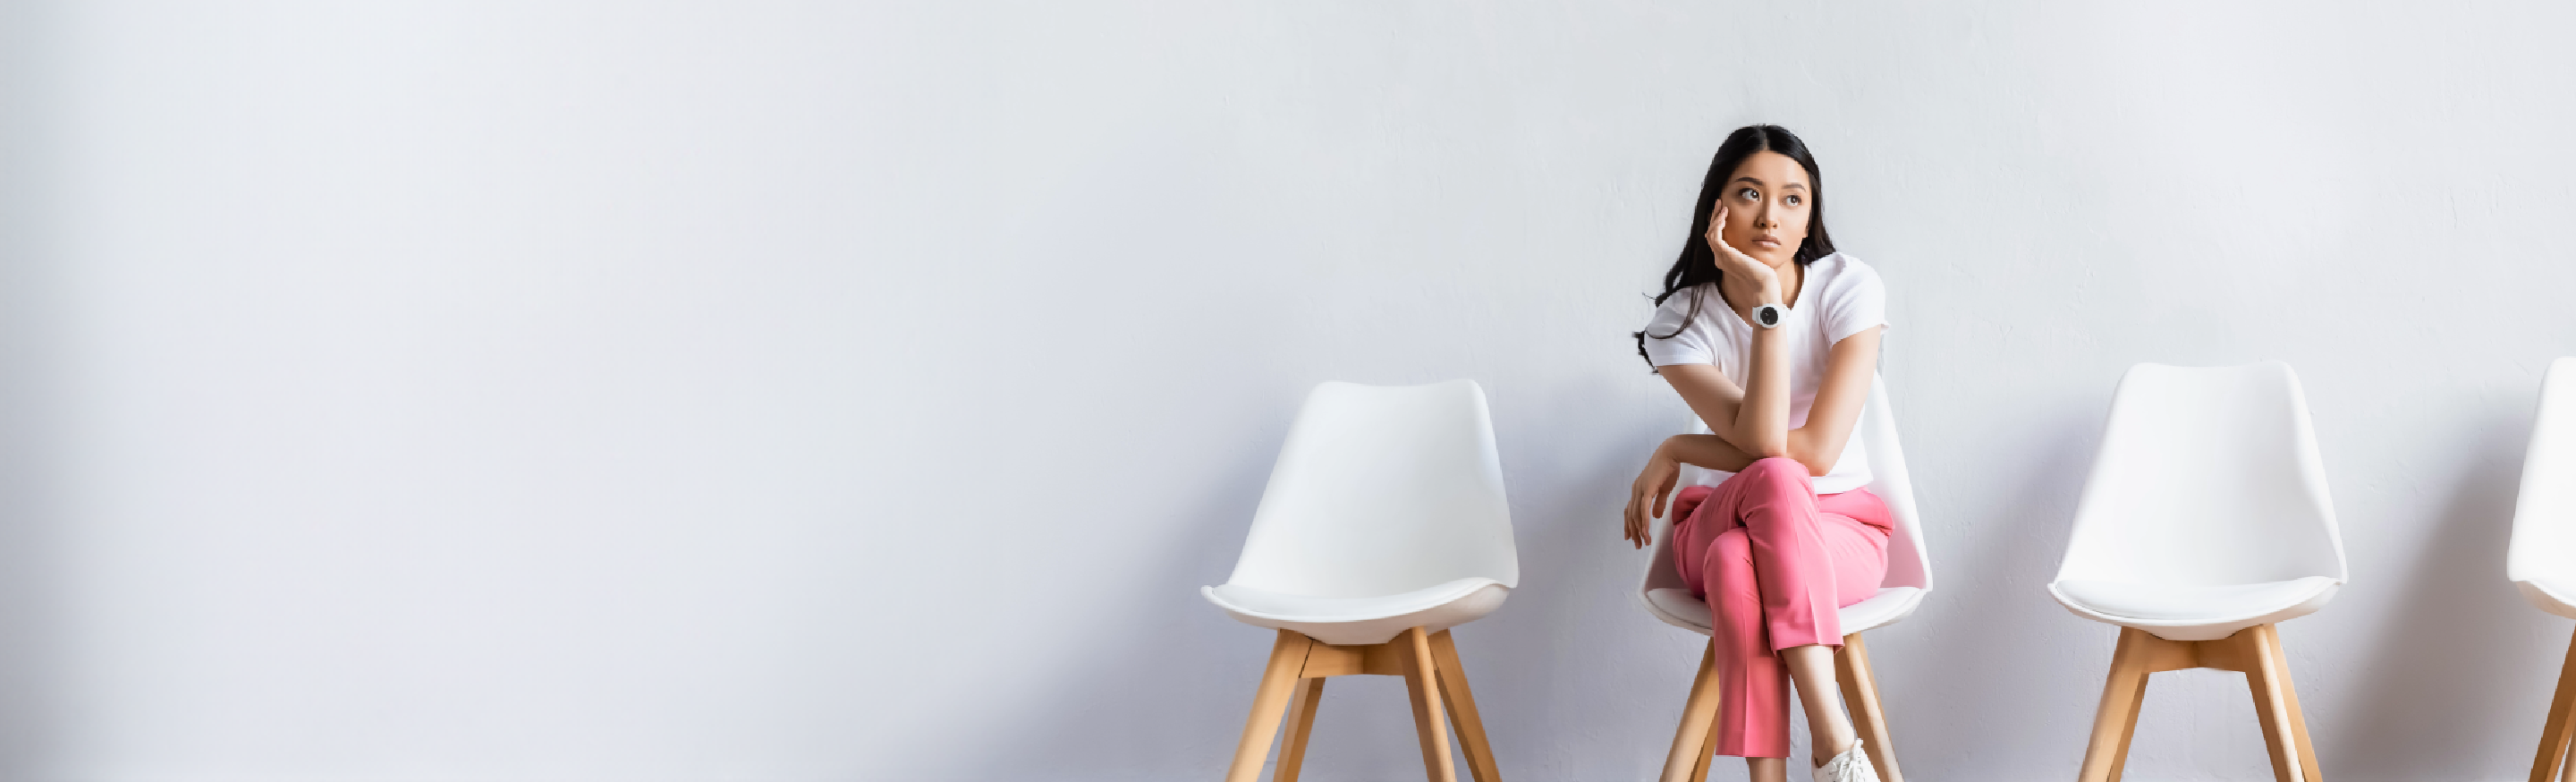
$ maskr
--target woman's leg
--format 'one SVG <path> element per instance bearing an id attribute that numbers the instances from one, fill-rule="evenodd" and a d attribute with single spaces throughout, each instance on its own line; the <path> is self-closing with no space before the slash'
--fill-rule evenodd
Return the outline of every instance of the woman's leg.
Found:
<path id="1" fill-rule="evenodd" d="M 1842 706 L 1834 669 L 1833 650 L 1842 643 L 1838 609 L 1872 595 L 1885 570 L 1885 533 L 1851 517 L 1821 509 L 1804 466 L 1788 459 L 1760 460 L 1736 477 L 1756 479 L 1736 499 L 1736 515 L 1748 537 L 1764 632 L 1778 662 L 1797 687 L 1812 733 L 1812 749 L 1818 764 L 1849 749 L 1857 736 Z"/>
<path id="2" fill-rule="evenodd" d="M 1686 522 L 1675 529 L 1680 574 L 1707 599 L 1713 614 L 1712 640 L 1721 687 L 1716 753 L 1759 759 L 1787 757 L 1787 693 L 1790 680 L 1797 678 L 1820 749 L 1837 754 L 1851 745 L 1852 728 L 1839 707 L 1840 694 L 1833 677 L 1832 647 L 1840 644 L 1838 608 L 1873 594 L 1884 569 L 1884 534 L 1845 515 L 1821 510 L 1804 466 L 1785 458 L 1757 461 L 1713 491 L 1684 491 L 1674 509 Z M 1786 765 L 1755 762 L 1756 780 L 1766 779 L 1765 770 Z M 1834 510 L 1868 513 L 1838 502 Z"/>
<path id="3" fill-rule="evenodd" d="M 1795 685 L 1811 731 L 1811 750 L 1813 765 L 1821 766 L 1833 757 L 1850 749 L 1857 739 L 1856 730 L 1841 707 L 1841 695 L 1835 673 L 1834 660 L 1835 647 L 1818 644 L 1810 644 L 1779 650 L 1778 654 Z"/>
<path id="4" fill-rule="evenodd" d="M 1847 606 L 1874 595 L 1886 572 L 1887 516 L 1883 503 L 1863 490 L 1820 500 L 1814 523 L 1825 557 L 1821 565 L 1832 573 L 1829 579 L 1837 606 Z M 1842 639 L 1838 636 L 1829 641 L 1781 649 L 1778 653 L 1796 686 L 1810 726 L 1813 760 L 1818 766 L 1849 749 L 1858 738 L 1842 702 L 1833 652 Z"/>
<path id="5" fill-rule="evenodd" d="M 1703 561 L 1697 569 L 1706 575 L 1706 598 L 1712 610 L 1714 663 L 1720 685 L 1715 754 L 1756 758 L 1786 758 L 1790 750 L 1787 712 L 1789 675 L 1767 639 L 1750 538 L 1742 526 L 1725 530 L 1703 549 Z"/>

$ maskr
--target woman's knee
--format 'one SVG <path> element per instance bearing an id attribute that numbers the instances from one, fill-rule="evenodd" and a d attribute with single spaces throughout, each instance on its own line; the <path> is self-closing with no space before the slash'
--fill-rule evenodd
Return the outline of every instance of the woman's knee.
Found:
<path id="1" fill-rule="evenodd" d="M 1759 528 L 1794 521 L 1803 521 L 1815 508 L 1812 481 L 1804 465 L 1791 459 L 1775 458 L 1759 459 L 1735 477 L 1751 482 L 1739 490 L 1746 493 L 1738 506 L 1741 519 L 1746 527 Z"/>
<path id="2" fill-rule="evenodd" d="M 1749 538 L 1743 529 L 1732 529 L 1716 537 L 1704 555 L 1703 570 L 1708 583 L 1704 585 L 1707 593 L 1714 596 L 1740 591 L 1750 594 L 1756 583 L 1753 572 L 1753 556 Z"/>
<path id="3" fill-rule="evenodd" d="M 1793 484 L 1803 489 L 1813 484 L 1809 469 L 1802 463 L 1786 457 L 1768 457 L 1756 460 L 1738 473 L 1738 477 L 1743 477 L 1765 484 Z"/>
<path id="4" fill-rule="evenodd" d="M 1753 562 L 1750 540 L 1745 530 L 1739 528 L 1729 530 L 1719 535 L 1712 544 L 1710 555 L 1713 563 L 1723 567 L 1738 568 L 1749 568 Z"/>

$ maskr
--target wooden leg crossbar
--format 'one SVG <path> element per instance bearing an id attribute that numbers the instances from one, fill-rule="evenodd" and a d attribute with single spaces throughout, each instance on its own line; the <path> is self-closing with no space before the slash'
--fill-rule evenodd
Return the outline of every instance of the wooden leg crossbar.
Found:
<path id="1" fill-rule="evenodd" d="M 2116 782 L 2120 780 L 2150 673 L 2206 667 L 2245 673 L 2277 782 L 2323 782 L 2275 625 L 2251 626 L 2223 639 L 2200 641 L 2173 641 L 2131 627 L 2122 630 L 2079 778 L 2083 782 Z"/>
<path id="2" fill-rule="evenodd" d="M 1294 631 L 1280 630 L 1226 782 L 1256 782 L 1286 711 L 1287 733 L 1274 776 L 1275 782 L 1296 781 L 1327 677 L 1349 675 L 1393 675 L 1405 678 L 1429 781 L 1456 782 L 1448 730 L 1453 724 L 1464 748 L 1473 782 L 1501 782 L 1456 649 L 1448 630 L 1426 633 L 1417 626 L 1382 644 L 1340 646 L 1321 643 Z"/>

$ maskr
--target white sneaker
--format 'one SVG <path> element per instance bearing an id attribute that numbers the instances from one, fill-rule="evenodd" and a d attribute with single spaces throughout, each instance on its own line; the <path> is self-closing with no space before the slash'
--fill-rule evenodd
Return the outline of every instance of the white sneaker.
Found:
<path id="1" fill-rule="evenodd" d="M 1850 748 L 1813 770 L 1814 782 L 1881 782 L 1866 754 L 1862 752 L 1861 742 L 1856 740 Z"/>

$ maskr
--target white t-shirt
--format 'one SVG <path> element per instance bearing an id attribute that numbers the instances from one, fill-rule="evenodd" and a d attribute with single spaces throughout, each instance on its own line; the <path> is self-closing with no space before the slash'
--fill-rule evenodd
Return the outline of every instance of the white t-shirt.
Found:
<path id="1" fill-rule="evenodd" d="M 1789 339 L 1791 401 L 1788 424 L 1793 428 L 1804 426 L 1828 365 L 1829 348 L 1841 339 L 1875 326 L 1885 326 L 1885 292 L 1880 277 L 1871 267 L 1848 255 L 1835 252 L 1806 266 L 1804 282 L 1780 327 Z M 1645 329 L 1644 349 L 1652 365 L 1710 364 L 1741 386 L 1747 376 L 1754 327 L 1729 308 L 1711 283 L 1676 292 L 1656 310 Z M 1834 494 L 1862 487 L 1872 479 L 1857 424 L 1832 471 L 1812 480 L 1817 494 Z M 1697 316 L 1684 323 L 1695 296 L 1701 299 Z M 1709 470 L 1711 482 L 1723 480 L 1732 474 Z"/>

